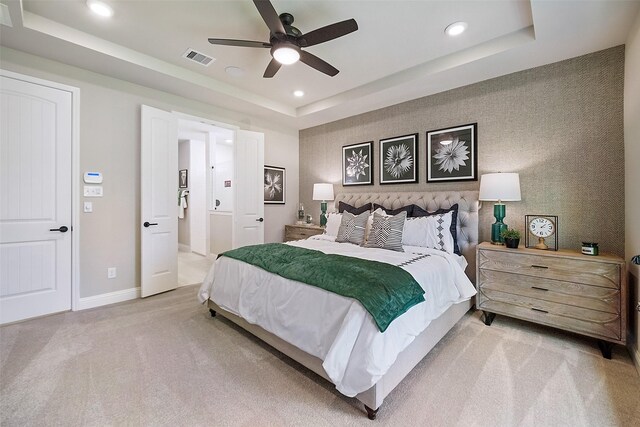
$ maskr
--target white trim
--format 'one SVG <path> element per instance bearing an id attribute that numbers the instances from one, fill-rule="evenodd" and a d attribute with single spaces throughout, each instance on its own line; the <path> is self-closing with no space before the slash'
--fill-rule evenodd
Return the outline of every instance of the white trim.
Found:
<path id="1" fill-rule="evenodd" d="M 78 303 L 75 310 L 82 310 L 121 302 L 140 298 L 140 287 L 136 287 L 127 289 L 93 296 L 89 297 L 79 298 Z"/>
<path id="2" fill-rule="evenodd" d="M 178 243 L 178 248 L 179 252 L 192 252 L 190 246 L 185 244 Z"/>
<path id="3" fill-rule="evenodd" d="M 80 236 L 80 191 L 79 187 L 80 177 L 80 89 L 76 87 L 70 86 L 52 81 L 42 79 L 27 75 L 0 69 L 0 75 L 27 82 L 70 92 L 72 97 L 72 174 L 71 227 L 72 231 L 71 288 L 71 307 L 72 311 L 78 310 L 80 289 L 80 276 L 79 272 L 80 260 L 80 252 L 79 248 Z"/>
<path id="4" fill-rule="evenodd" d="M 638 338 L 633 336 L 633 335 L 630 331 L 627 335 L 627 347 L 631 357 L 639 374 L 640 374 L 640 348 L 635 346 Z"/>

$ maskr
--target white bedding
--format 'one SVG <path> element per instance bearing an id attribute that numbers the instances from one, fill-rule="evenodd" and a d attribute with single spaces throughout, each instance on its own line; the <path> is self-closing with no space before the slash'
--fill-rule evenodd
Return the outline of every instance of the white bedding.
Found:
<path id="1" fill-rule="evenodd" d="M 346 396 L 353 396 L 370 388 L 387 372 L 398 356 L 430 323 L 452 305 L 469 299 L 477 292 L 464 273 L 464 258 L 429 248 L 405 248 L 405 253 L 373 248 L 365 248 L 346 243 L 336 243 L 332 237 L 322 235 L 289 244 L 319 251 L 356 257 L 399 265 L 408 261 L 415 260 L 403 266 L 425 290 L 425 302 L 414 306 L 391 323 L 385 332 L 381 333 L 370 315 L 358 301 L 335 294 L 325 290 L 280 277 L 256 267 L 228 257 L 220 257 L 204 280 L 198 297 L 202 303 L 210 298 L 222 308 L 257 325 L 323 361 L 323 368 L 338 390 Z"/>

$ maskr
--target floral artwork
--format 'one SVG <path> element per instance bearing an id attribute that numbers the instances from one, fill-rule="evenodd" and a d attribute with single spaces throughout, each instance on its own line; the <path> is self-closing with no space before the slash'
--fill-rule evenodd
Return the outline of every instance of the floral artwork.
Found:
<path id="1" fill-rule="evenodd" d="M 477 123 L 427 132 L 427 182 L 459 181 L 466 180 L 477 180 Z"/>
<path id="2" fill-rule="evenodd" d="M 373 168 L 373 142 L 366 142 L 342 147 L 343 163 L 343 185 L 365 185 L 372 184 Z"/>
<path id="3" fill-rule="evenodd" d="M 285 204 L 285 169 L 283 168 L 268 166 L 264 166 L 264 204 Z"/>
<path id="4" fill-rule="evenodd" d="M 418 182 L 417 156 L 418 142 L 418 134 L 408 135 L 380 140 L 380 157 L 381 161 L 380 168 L 380 184 L 413 183 Z"/>

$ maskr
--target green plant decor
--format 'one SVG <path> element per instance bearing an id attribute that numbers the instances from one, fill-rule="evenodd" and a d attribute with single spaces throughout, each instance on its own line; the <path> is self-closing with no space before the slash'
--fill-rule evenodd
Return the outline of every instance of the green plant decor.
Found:
<path id="1" fill-rule="evenodd" d="M 504 239 L 520 239 L 521 235 L 519 231 L 514 229 L 506 229 L 501 231 L 500 236 Z"/>

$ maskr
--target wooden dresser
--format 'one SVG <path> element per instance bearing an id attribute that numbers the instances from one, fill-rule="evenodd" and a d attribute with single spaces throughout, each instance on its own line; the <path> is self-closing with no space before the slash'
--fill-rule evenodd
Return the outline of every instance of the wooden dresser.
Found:
<path id="1" fill-rule="evenodd" d="M 583 255 L 579 252 L 570 250 L 548 251 L 521 248 L 511 249 L 482 242 L 477 248 L 477 286 L 476 307 L 484 311 L 485 324 L 490 325 L 497 313 L 542 324 L 596 338 L 604 357 L 611 358 L 612 343 L 626 344 L 627 302 L 626 270 L 624 260 L 615 256 L 603 254 L 596 256 Z"/>
<path id="2" fill-rule="evenodd" d="M 325 230 L 324 228 L 316 225 L 285 225 L 285 237 L 284 241 L 302 240 L 315 235 L 323 234 Z"/>

